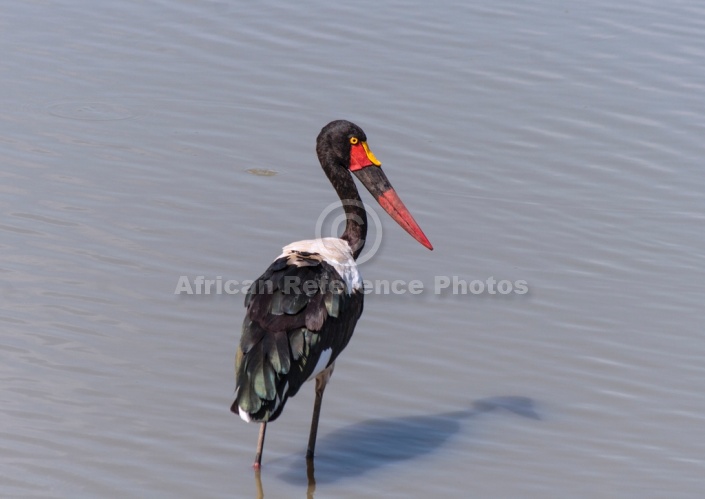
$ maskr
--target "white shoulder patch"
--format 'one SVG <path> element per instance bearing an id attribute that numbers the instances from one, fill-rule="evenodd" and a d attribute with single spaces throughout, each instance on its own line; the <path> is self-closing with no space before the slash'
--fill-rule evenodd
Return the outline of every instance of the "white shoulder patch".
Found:
<path id="1" fill-rule="evenodd" d="M 320 255 L 326 263 L 334 267 L 345 283 L 347 293 L 351 294 L 353 290 L 360 290 L 362 287 L 362 280 L 358 272 L 356 263 L 349 245 L 345 240 L 329 237 L 319 239 L 298 241 L 288 245 L 283 248 L 283 252 L 278 258 L 285 257 L 297 252 L 305 252 Z"/>

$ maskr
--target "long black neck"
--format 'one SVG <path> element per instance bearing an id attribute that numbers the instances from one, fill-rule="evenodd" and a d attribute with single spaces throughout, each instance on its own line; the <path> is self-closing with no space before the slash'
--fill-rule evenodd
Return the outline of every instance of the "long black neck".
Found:
<path id="1" fill-rule="evenodd" d="M 359 256 L 364 247 L 367 234 L 367 215 L 352 176 L 346 168 L 334 164 L 322 162 L 322 166 L 342 203 L 346 218 L 346 224 L 341 239 L 347 241 L 351 248 L 355 259 Z"/>

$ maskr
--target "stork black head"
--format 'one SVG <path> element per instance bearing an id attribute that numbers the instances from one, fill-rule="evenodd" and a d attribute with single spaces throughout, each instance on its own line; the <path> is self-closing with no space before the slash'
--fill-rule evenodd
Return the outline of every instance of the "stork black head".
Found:
<path id="1" fill-rule="evenodd" d="M 363 158 L 367 158 L 367 161 L 361 161 L 363 163 L 380 165 L 366 146 L 367 137 L 363 130 L 355 124 L 345 120 L 337 120 L 329 123 L 322 129 L 317 139 L 317 153 L 321 161 L 322 165 L 334 165 L 352 170 L 350 161 L 354 161 L 357 166 Z M 365 154 L 359 155 L 360 150 L 369 152 L 370 158 Z"/>
<path id="2" fill-rule="evenodd" d="M 394 190 L 381 168 L 381 164 L 368 147 L 366 134 L 360 127 L 346 120 L 337 120 L 331 122 L 323 128 L 318 136 L 316 149 L 321 165 L 343 201 L 351 172 L 357 177 L 389 215 L 417 241 L 429 249 L 433 249 L 431 244 Z"/>

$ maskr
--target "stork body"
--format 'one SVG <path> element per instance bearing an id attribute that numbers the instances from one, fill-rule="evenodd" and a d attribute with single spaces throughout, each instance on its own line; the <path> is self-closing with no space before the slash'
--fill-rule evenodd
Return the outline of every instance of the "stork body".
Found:
<path id="1" fill-rule="evenodd" d="M 245 299 L 246 313 L 236 357 L 236 397 L 231 409 L 245 421 L 262 423 L 254 467 L 260 467 L 267 421 L 274 421 L 281 413 L 288 399 L 294 396 L 305 382 L 316 379 L 316 397 L 306 457 L 313 458 L 323 392 L 339 355 L 349 342 L 363 309 L 363 285 L 355 260 L 363 250 L 367 229 L 367 216 L 351 174 L 355 174 L 390 215 L 419 242 L 428 248 L 432 246 L 396 194 L 367 145 L 365 133 L 354 124 L 342 120 L 332 122 L 323 128 L 317 139 L 317 154 L 322 167 L 341 200 L 346 216 L 346 227 L 341 237 L 299 241 L 284 247 L 282 253 L 252 285 Z"/>

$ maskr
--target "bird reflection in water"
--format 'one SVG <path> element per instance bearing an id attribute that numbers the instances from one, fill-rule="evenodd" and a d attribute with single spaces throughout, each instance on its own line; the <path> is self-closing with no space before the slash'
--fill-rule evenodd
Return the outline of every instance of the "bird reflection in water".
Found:
<path id="1" fill-rule="evenodd" d="M 313 499 L 316 488 L 316 485 L 314 469 L 314 458 L 306 458 L 307 472 L 307 484 L 306 499 Z M 256 468 L 254 473 L 255 479 L 256 499 L 264 499 L 264 491 L 261 478 L 261 468 Z"/>
<path id="2" fill-rule="evenodd" d="M 318 460 L 318 483 L 327 484 L 355 478 L 386 466 L 432 454 L 442 449 L 446 443 L 466 427 L 464 422 L 471 421 L 477 424 L 487 415 L 497 413 L 509 413 L 532 420 L 541 420 L 532 398 L 520 396 L 498 396 L 476 400 L 469 409 L 432 414 L 385 419 L 370 419 L 340 428 L 324 435 L 320 442 L 323 455 Z M 292 485 L 306 486 L 307 497 L 312 498 L 316 489 L 316 480 L 313 459 L 306 459 L 306 472 L 304 476 L 301 458 L 283 458 L 291 463 L 283 473 L 276 472 L 277 478 Z M 260 472 L 259 468 L 255 473 L 257 497 L 264 498 Z"/>

